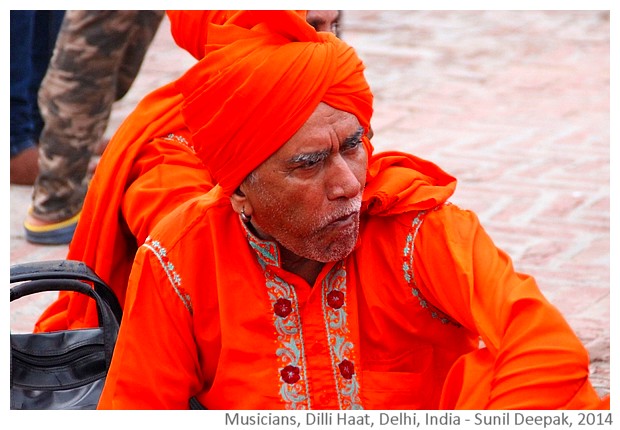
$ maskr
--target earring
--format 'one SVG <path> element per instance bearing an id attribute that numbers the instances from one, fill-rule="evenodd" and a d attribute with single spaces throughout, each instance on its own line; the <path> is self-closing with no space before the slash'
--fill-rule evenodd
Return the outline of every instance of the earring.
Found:
<path id="1" fill-rule="evenodd" d="M 243 207 L 241 212 L 240 216 L 243 222 L 247 224 L 248 223 L 251 221 L 251 216 L 246 215 L 245 212 L 245 207 Z"/>

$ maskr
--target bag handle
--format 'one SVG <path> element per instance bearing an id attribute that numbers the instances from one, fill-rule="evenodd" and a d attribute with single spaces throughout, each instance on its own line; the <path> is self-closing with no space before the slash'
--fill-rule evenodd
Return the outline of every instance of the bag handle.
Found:
<path id="1" fill-rule="evenodd" d="M 72 279 L 88 281 L 92 282 L 95 290 L 108 305 L 112 311 L 119 326 L 122 316 L 122 309 L 115 294 L 105 282 L 89 267 L 85 263 L 75 260 L 50 260 L 48 261 L 43 261 L 23 263 L 11 266 L 10 271 L 11 284 L 17 282 L 41 279 Z"/>
<path id="2" fill-rule="evenodd" d="M 99 319 L 99 324 L 102 329 L 103 334 L 106 365 L 108 368 L 111 362 L 115 344 L 119 329 L 119 325 L 114 314 L 107 304 L 96 291 L 87 284 L 81 281 L 73 279 L 39 279 L 28 281 L 11 287 L 10 292 L 10 302 L 26 296 L 38 293 L 52 291 L 75 291 L 86 295 L 96 300 Z"/>
<path id="3" fill-rule="evenodd" d="M 89 268 L 84 263 L 68 260 L 27 263 L 11 266 L 11 283 L 22 282 L 10 288 L 10 302 L 26 296 L 43 292 L 56 291 L 72 291 L 84 294 L 95 300 L 98 314 L 99 324 L 102 329 L 103 335 L 106 364 L 109 368 L 119 330 L 121 309 L 117 299 L 107 285 Z M 94 288 L 89 284 L 83 281 L 90 281 L 94 283 Z M 103 296 L 101 291 L 108 296 Z M 112 309 L 116 306 L 116 312 Z"/>

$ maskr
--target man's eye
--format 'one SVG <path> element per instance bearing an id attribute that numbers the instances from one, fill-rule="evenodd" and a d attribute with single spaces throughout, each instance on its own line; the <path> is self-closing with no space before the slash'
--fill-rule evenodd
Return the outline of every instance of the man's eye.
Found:
<path id="1" fill-rule="evenodd" d="M 358 147 L 359 147 L 362 142 L 362 138 L 354 140 L 345 142 L 343 146 L 342 145 L 342 150 L 345 151 L 357 148 Z"/>
<path id="2" fill-rule="evenodd" d="M 306 160 L 301 166 L 300 164 L 300 168 L 305 169 L 310 169 L 318 165 L 320 161 L 321 160 Z"/>

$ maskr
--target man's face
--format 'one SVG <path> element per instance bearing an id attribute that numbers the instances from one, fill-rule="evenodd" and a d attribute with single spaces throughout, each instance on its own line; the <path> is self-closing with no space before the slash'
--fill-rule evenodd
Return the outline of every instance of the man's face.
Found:
<path id="1" fill-rule="evenodd" d="M 363 129 L 355 116 L 321 103 L 308 120 L 287 143 L 255 170 L 253 180 L 245 181 L 240 188 L 246 197 L 245 212 L 252 217 L 252 225 L 262 239 L 274 239 L 294 255 L 319 262 L 337 261 L 347 256 L 354 248 L 359 232 L 359 214 L 367 167 L 367 155 L 362 143 Z"/>
<path id="2" fill-rule="evenodd" d="M 306 16 L 306 21 L 318 31 L 332 32 L 339 37 L 340 35 L 339 26 L 341 13 L 337 10 L 308 10 Z"/>

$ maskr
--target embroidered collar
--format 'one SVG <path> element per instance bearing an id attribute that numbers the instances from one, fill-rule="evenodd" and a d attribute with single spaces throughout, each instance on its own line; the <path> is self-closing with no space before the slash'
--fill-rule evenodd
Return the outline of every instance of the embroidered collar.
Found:
<path id="1" fill-rule="evenodd" d="M 253 233 L 250 230 L 246 224 L 240 218 L 240 222 L 245 232 L 249 244 L 256 253 L 262 266 L 270 266 L 281 267 L 279 247 L 275 241 L 263 240 L 259 238 Z"/>

